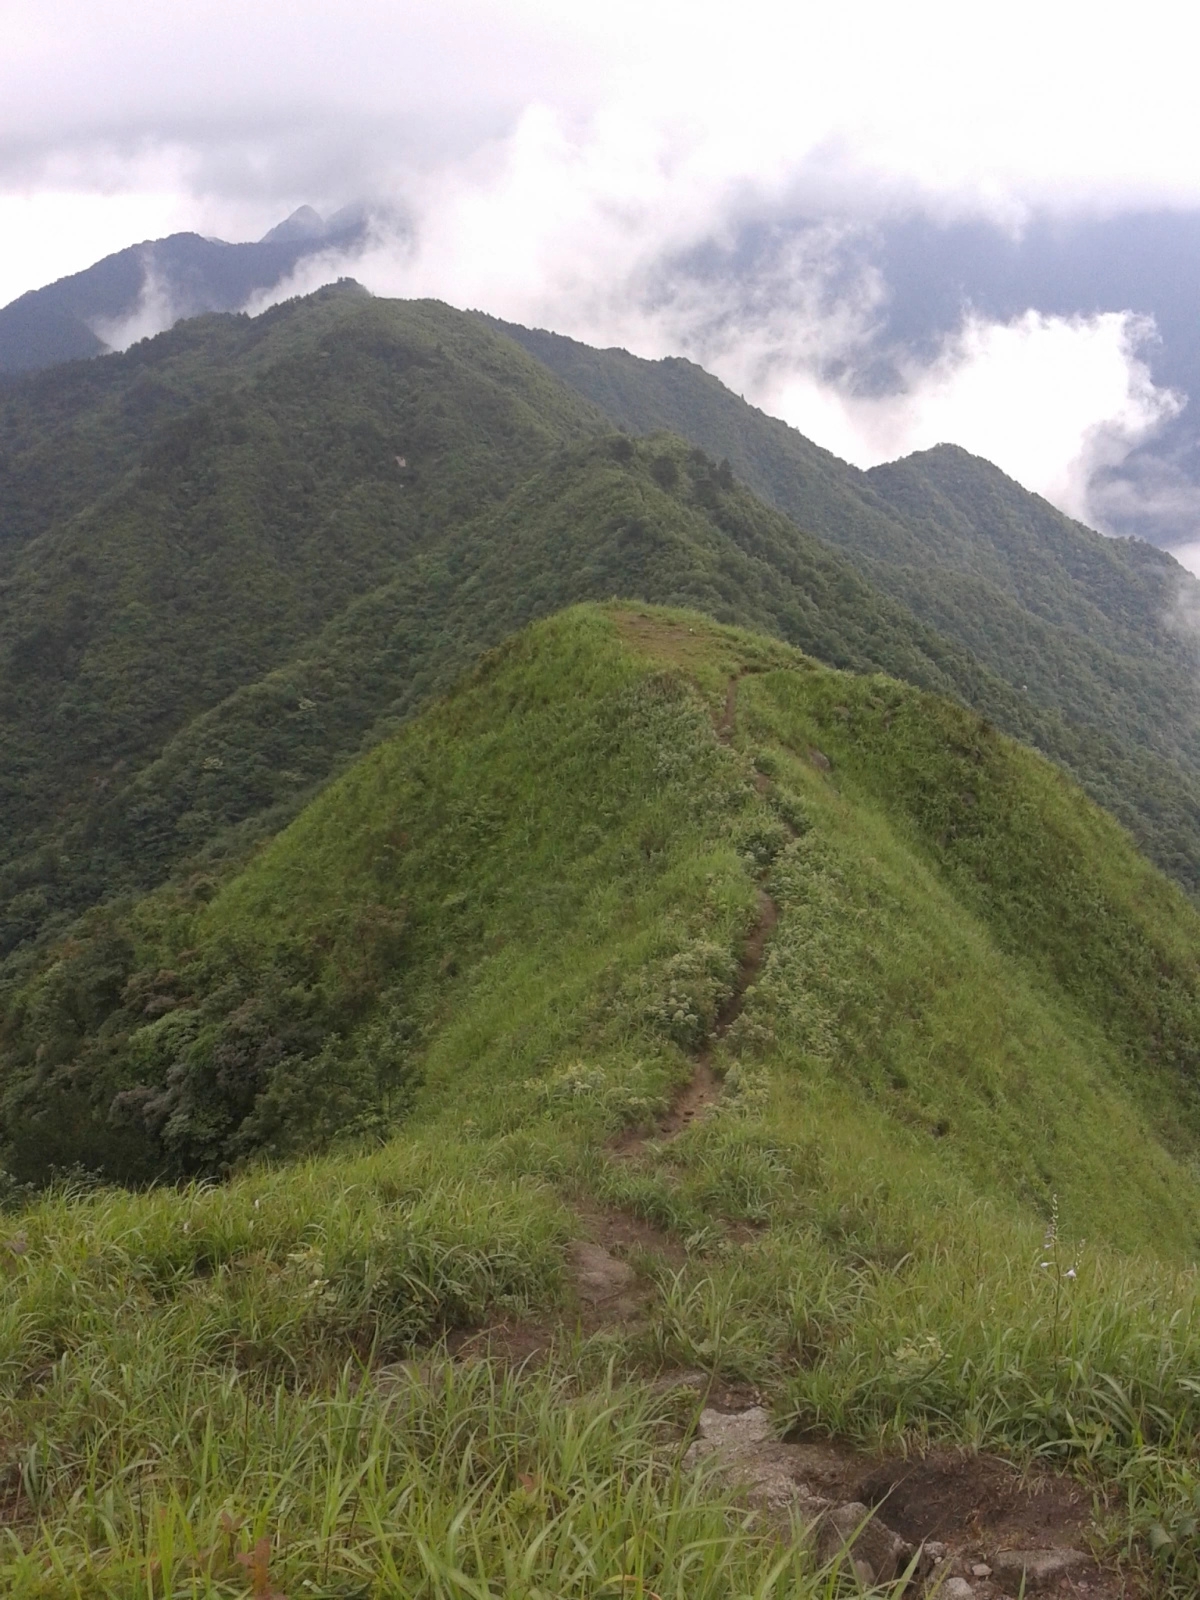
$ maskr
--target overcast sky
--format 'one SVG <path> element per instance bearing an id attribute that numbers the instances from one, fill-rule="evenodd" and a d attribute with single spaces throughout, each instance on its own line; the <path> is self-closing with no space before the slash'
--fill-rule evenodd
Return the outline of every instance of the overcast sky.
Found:
<path id="1" fill-rule="evenodd" d="M 1050 0 L 988 8 L 939 3 L 830 5 L 609 0 L 597 8 L 551 0 L 342 0 L 257 0 L 0 0 L 0 303 L 136 240 L 186 228 L 226 238 L 255 238 L 297 205 L 385 200 L 408 219 L 404 233 L 380 233 L 354 272 L 379 293 L 428 294 L 647 354 L 687 353 L 824 444 L 864 464 L 950 437 L 990 457 L 1070 510 L 1086 515 L 1088 473 L 1149 432 L 1181 402 L 1152 384 L 1142 357 L 1155 329 L 1119 313 L 1067 320 L 1031 313 L 1005 325 L 970 320 L 891 397 L 866 399 L 840 379 L 870 338 L 885 287 L 868 270 L 846 271 L 845 241 L 878 217 L 914 205 L 940 216 L 984 214 L 1016 230 L 1035 208 L 1072 213 L 1145 205 L 1200 206 L 1192 39 L 1179 36 L 1184 10 L 1152 1 L 1124 14 Z M 804 215 L 824 223 L 748 266 L 735 247 L 747 229 Z"/>

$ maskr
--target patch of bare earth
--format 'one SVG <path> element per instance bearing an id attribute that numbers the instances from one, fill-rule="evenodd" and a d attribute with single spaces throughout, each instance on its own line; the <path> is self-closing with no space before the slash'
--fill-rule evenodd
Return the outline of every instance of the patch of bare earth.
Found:
<path id="1" fill-rule="evenodd" d="M 806 1439 L 794 1442 L 778 1438 L 769 1413 L 756 1403 L 730 1405 L 714 1392 L 705 1393 L 685 1465 L 699 1469 L 706 1465 L 782 1531 L 805 1528 L 819 1560 L 837 1562 L 863 1584 L 896 1584 L 905 1593 L 954 1600 L 1000 1600 L 1001 1596 L 1049 1594 L 1083 1600 L 1114 1600 L 1143 1593 L 1135 1576 L 1092 1557 L 1097 1537 L 1091 1492 L 1064 1474 L 1023 1475 L 1001 1458 L 942 1449 L 917 1457 L 870 1457 L 832 1441 Z M 697 1389 L 704 1380 L 698 1374 L 682 1374 L 676 1383 Z"/>
<path id="2" fill-rule="evenodd" d="M 616 1155 L 628 1157 L 641 1151 L 651 1142 L 661 1145 L 677 1138 L 720 1099 L 721 1083 L 713 1069 L 713 1049 L 741 1013 L 746 995 L 761 969 L 767 942 L 778 921 L 778 907 L 761 886 L 758 891 L 757 917 L 745 943 L 733 992 L 718 1014 L 708 1044 L 695 1054 L 691 1078 L 651 1134 L 630 1129 L 617 1137 L 611 1147 Z"/>
<path id="3" fill-rule="evenodd" d="M 655 1294 L 654 1265 L 678 1269 L 686 1259 L 681 1243 L 646 1221 L 619 1210 L 577 1205 L 575 1211 L 581 1234 L 568 1246 L 566 1266 L 573 1293 L 571 1311 L 552 1319 L 538 1320 L 498 1318 L 476 1329 L 455 1331 L 446 1341 L 449 1355 L 464 1361 L 488 1356 L 514 1365 L 543 1359 L 561 1342 L 614 1327 L 633 1332 L 645 1324 L 647 1309 Z"/>
<path id="4" fill-rule="evenodd" d="M 1063 1474 L 1023 1475 L 1001 1458 L 943 1449 L 904 1458 L 871 1456 L 826 1439 L 780 1439 L 757 1389 L 700 1372 L 666 1373 L 651 1381 L 658 1392 L 689 1390 L 696 1401 L 685 1467 L 711 1470 L 783 1533 L 806 1529 L 818 1560 L 835 1562 L 858 1584 L 892 1586 L 896 1594 L 952 1600 L 1000 1600 L 1001 1596 L 1048 1594 L 1071 1600 L 1132 1600 L 1143 1593 L 1135 1576 L 1092 1558 L 1097 1538 L 1091 1493 Z M 685 1257 L 677 1240 L 624 1212 L 579 1206 L 580 1236 L 568 1247 L 568 1269 L 574 1289 L 574 1314 L 554 1322 L 498 1322 L 448 1341 L 457 1360 L 488 1356 L 518 1363 L 541 1360 L 565 1336 L 642 1327 L 655 1290 L 653 1260 L 678 1269 Z M 778 919 L 778 906 L 760 886 L 756 919 L 745 942 L 733 992 L 719 1013 L 707 1044 L 694 1054 L 692 1076 L 653 1132 L 624 1133 L 610 1148 L 622 1160 L 678 1138 L 720 1098 L 721 1084 L 713 1068 L 713 1049 L 740 1013 Z M 684 627 L 634 615 L 618 619 L 628 640 L 685 663 L 697 644 Z M 738 676 L 730 678 L 716 732 L 730 743 L 736 730 Z M 814 749 L 809 759 L 828 771 L 829 759 Z"/>

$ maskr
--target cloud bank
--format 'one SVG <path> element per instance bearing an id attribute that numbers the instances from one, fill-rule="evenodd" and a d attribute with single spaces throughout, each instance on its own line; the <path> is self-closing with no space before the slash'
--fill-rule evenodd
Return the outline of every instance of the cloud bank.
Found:
<path id="1" fill-rule="evenodd" d="M 855 463 L 866 466 L 948 440 L 988 458 L 1073 516 L 1105 528 L 1107 507 L 1137 492 L 1128 482 L 1114 487 L 1106 477 L 1185 404 L 1182 395 L 1154 385 L 1144 356 L 1156 337 L 1152 322 L 1127 312 L 1065 317 L 1030 312 L 999 322 L 971 313 L 925 360 L 889 346 L 882 330 L 888 290 L 871 258 L 872 219 L 852 216 L 784 226 L 778 202 L 714 174 L 693 147 L 677 147 L 627 116 L 604 115 L 575 130 L 545 107 L 526 112 L 510 137 L 405 186 L 410 222 L 403 233 L 380 229 L 362 252 L 308 259 L 296 275 L 250 309 L 350 272 L 377 294 L 438 297 L 600 345 L 617 344 L 647 357 L 681 353 L 699 362 L 748 399 Z M 755 226 L 767 235 L 748 251 L 744 233 Z"/>
<path id="2" fill-rule="evenodd" d="M 0 300 L 123 244 L 184 226 L 225 237 L 256 236 L 302 201 L 327 210 L 358 197 L 412 219 L 405 231 L 381 225 L 364 252 L 311 259 L 284 294 L 350 271 L 378 294 L 428 295 L 647 355 L 686 354 L 834 450 L 864 464 L 949 438 L 988 457 L 1071 512 L 1102 523 L 1121 495 L 1182 493 L 1181 484 L 1113 482 L 1113 469 L 1180 408 L 1180 397 L 1153 385 L 1144 357 L 1154 330 L 1129 313 L 987 320 L 971 313 L 923 357 L 888 348 L 881 330 L 888 289 L 871 263 L 869 237 L 881 218 L 915 208 L 945 216 L 984 215 L 1018 231 L 1034 208 L 1114 207 L 1132 200 L 1200 204 L 1200 165 L 1192 133 L 1191 59 L 1160 47 L 1177 13 L 1151 0 L 1134 31 L 1099 28 L 1092 8 L 1014 0 L 1002 23 L 941 0 L 900 8 L 874 0 L 849 6 L 613 0 L 601 10 L 553 0 L 427 0 L 238 4 L 214 0 L 167 8 L 139 0 L 0 0 L 0 224 L 7 241 Z M 162 287 L 149 279 L 135 318 L 108 334 L 123 343 L 171 319 Z"/>

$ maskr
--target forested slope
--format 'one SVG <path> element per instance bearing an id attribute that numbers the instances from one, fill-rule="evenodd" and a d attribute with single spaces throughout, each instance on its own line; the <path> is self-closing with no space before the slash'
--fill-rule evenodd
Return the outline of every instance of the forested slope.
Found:
<path id="1" fill-rule="evenodd" d="M 731 465 L 738 478 L 809 531 L 846 554 L 877 589 L 901 601 L 930 626 L 962 645 L 1034 705 L 1067 720 L 1085 740 L 1114 741 L 1127 758 L 1155 757 L 1176 770 L 1150 807 L 1155 820 L 1138 832 L 1143 844 L 1177 875 L 1184 869 L 1179 838 L 1167 848 L 1150 843 L 1150 832 L 1164 826 L 1190 832 L 1196 819 L 1186 794 L 1200 770 L 1200 705 L 1195 626 L 1200 587 L 1166 552 L 1134 540 L 1108 539 L 1067 518 L 989 464 L 947 445 L 863 473 L 738 398 L 702 369 L 685 360 L 644 361 L 620 350 L 597 350 L 557 335 L 493 321 L 622 426 L 641 433 L 668 427 Z M 1112 758 L 1089 756 L 1071 770 L 1090 792 L 1131 821 Z M 1029 728 L 1009 728 L 1042 743 Z"/>
<path id="2" fill-rule="evenodd" d="M 794 1073 L 794 1091 L 821 1105 L 851 1093 L 872 1117 L 919 1129 L 986 1192 L 1086 1208 L 1110 1238 L 1192 1249 L 1194 1199 L 1188 1163 L 1200 1139 L 1200 920 L 1180 894 L 1139 858 L 1117 828 L 1046 763 L 997 733 L 976 714 L 883 677 L 834 672 L 766 637 L 721 630 L 697 614 L 612 609 L 571 611 L 507 642 L 452 694 L 363 758 L 223 886 L 187 883 L 89 917 L 8 1005 L 0 1111 L 10 1169 L 25 1178 L 76 1162 L 127 1177 L 213 1171 L 260 1147 L 284 1154 L 353 1131 L 463 1114 L 492 1131 L 536 1121 L 544 1094 L 582 1056 L 603 1076 L 595 1113 L 613 1129 L 666 1102 L 729 992 L 762 884 L 778 910 L 769 953 L 720 1061 Z"/>
<path id="3" fill-rule="evenodd" d="M 623 595 L 699 607 L 722 620 L 765 629 L 836 666 L 883 671 L 960 700 L 1057 758 L 1128 827 L 1149 855 L 1190 889 L 1200 883 L 1200 806 L 1177 746 L 1136 718 L 1119 673 L 1111 683 L 1084 649 L 1101 648 L 1020 609 L 1022 627 L 1049 629 L 1062 661 L 1032 633 L 998 658 L 978 607 L 956 641 L 953 584 L 937 584 L 946 631 L 935 630 L 852 561 L 755 497 L 726 464 L 665 434 L 637 441 L 611 434 L 602 413 L 481 319 L 429 302 L 383 302 L 345 284 L 255 318 L 203 317 L 115 358 L 63 367 L 9 386 L 0 405 L 0 751 L 0 943 L 11 952 L 63 929 L 88 904 L 157 884 L 173 871 L 218 875 L 279 826 L 347 760 L 419 708 L 482 650 L 529 621 L 575 601 Z M 843 465 L 791 434 L 805 460 L 817 462 L 849 525 L 857 515 Z M 1139 689 L 1157 705 L 1162 673 L 1143 660 Z M 891 514 L 872 489 L 867 509 L 881 530 Z M 1035 694 L 1041 671 L 1071 693 Z M 931 485 L 930 504 L 953 504 L 949 491 Z"/>

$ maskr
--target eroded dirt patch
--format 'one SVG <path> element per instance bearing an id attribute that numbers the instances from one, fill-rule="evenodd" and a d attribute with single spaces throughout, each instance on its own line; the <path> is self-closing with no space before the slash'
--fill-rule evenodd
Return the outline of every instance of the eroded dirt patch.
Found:
<path id="1" fill-rule="evenodd" d="M 1091 1491 L 1065 1474 L 1023 1475 L 999 1457 L 942 1449 L 917 1457 L 868 1457 L 835 1442 L 807 1439 L 793 1444 L 777 1436 L 768 1413 L 756 1404 L 727 1407 L 713 1394 L 698 1415 L 696 1439 L 685 1462 L 695 1468 L 709 1461 L 746 1502 L 782 1527 L 798 1524 L 809 1528 L 820 1559 L 842 1559 L 862 1581 L 893 1581 L 908 1572 L 908 1595 L 940 1595 L 945 1600 L 999 1600 L 1003 1596 L 1050 1594 L 1082 1600 L 1130 1600 L 1143 1592 L 1136 1575 L 1093 1557 L 1098 1538 Z"/>
<path id="2" fill-rule="evenodd" d="M 1026 1544 L 1073 1542 L 1084 1535 L 1092 1520 L 1091 1495 L 1075 1480 L 1047 1475 L 1022 1477 L 1009 1463 L 995 1457 L 937 1450 L 922 1458 L 884 1462 L 856 1484 L 856 1497 L 873 1506 L 886 1504 L 886 1518 L 901 1534 L 914 1541 L 983 1535 Z"/>
<path id="3" fill-rule="evenodd" d="M 496 1318 L 480 1327 L 450 1334 L 446 1348 L 453 1359 L 467 1360 L 489 1357 L 514 1365 L 544 1360 L 557 1344 L 580 1333 L 585 1337 L 607 1328 L 635 1329 L 642 1325 L 657 1291 L 653 1276 L 643 1270 L 649 1257 L 676 1271 L 683 1265 L 687 1255 L 679 1241 L 642 1219 L 620 1210 L 580 1205 L 575 1206 L 580 1235 L 567 1248 L 566 1267 L 575 1303 L 561 1316 L 551 1319 Z M 749 1403 L 742 1390 L 729 1390 L 729 1404 Z"/>

